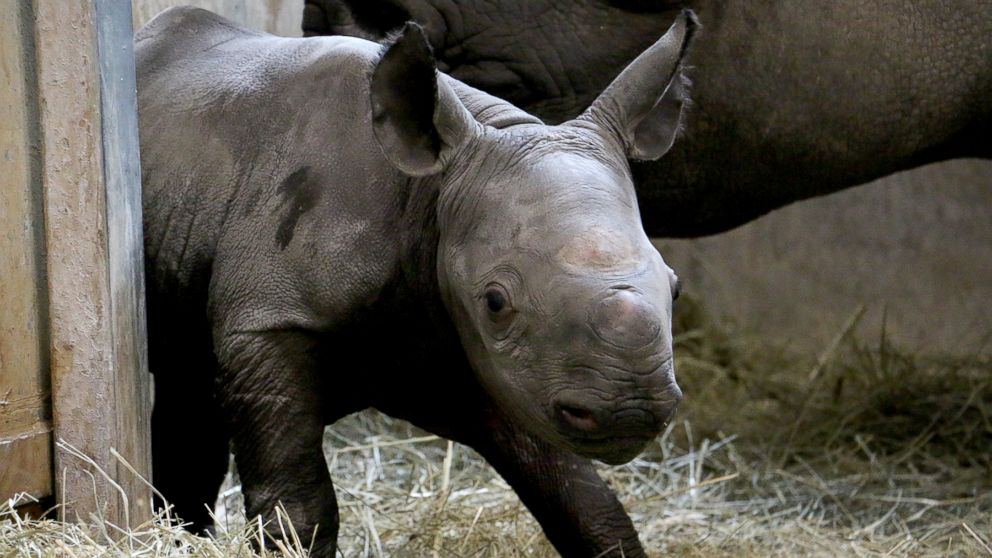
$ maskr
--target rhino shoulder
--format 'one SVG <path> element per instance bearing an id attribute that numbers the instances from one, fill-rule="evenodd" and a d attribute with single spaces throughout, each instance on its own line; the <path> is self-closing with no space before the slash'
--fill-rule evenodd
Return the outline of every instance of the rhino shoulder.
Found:
<path id="1" fill-rule="evenodd" d="M 148 43 L 183 43 L 209 41 L 213 36 L 234 34 L 251 35 L 263 35 L 264 33 L 243 27 L 211 11 L 191 6 L 177 6 L 162 11 L 137 31 L 134 37 L 136 44 L 141 45 Z"/>
<path id="2" fill-rule="evenodd" d="M 381 51 L 381 45 L 350 37 L 286 38 L 247 29 L 209 12 L 193 8 L 171 9 L 158 16 L 140 31 L 136 44 L 136 56 L 139 102 L 146 112 L 172 115 L 240 112 L 244 114 L 278 116 L 287 119 L 314 104 L 324 105 L 328 103 L 352 105 L 357 93 L 364 88 L 371 70 Z"/>
<path id="3" fill-rule="evenodd" d="M 206 10 L 189 6 L 181 6 L 168 9 L 158 14 L 135 33 L 135 51 L 137 75 L 139 87 L 153 75 L 167 72 L 182 61 L 190 59 L 216 45 L 226 43 L 239 37 L 261 36 L 265 34 L 244 28 L 218 15 Z"/>

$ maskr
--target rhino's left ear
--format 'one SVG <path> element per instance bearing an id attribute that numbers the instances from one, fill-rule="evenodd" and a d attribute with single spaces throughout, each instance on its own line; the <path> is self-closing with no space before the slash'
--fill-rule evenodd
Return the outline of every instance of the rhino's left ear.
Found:
<path id="1" fill-rule="evenodd" d="M 472 133 L 474 120 L 451 89 L 437 73 L 434 58 L 422 28 L 414 22 L 408 22 L 394 40 L 389 44 L 373 72 L 371 82 L 372 123 L 374 135 L 386 159 L 408 176 L 424 176 L 436 173 L 443 169 L 453 152 L 463 145 Z"/>
<path id="2" fill-rule="evenodd" d="M 685 9 L 662 38 L 631 62 L 578 119 L 594 123 L 609 133 L 615 134 L 626 148 L 628 157 L 637 160 L 654 160 L 665 154 L 673 144 L 679 131 L 682 110 L 687 98 L 685 79 L 681 73 L 683 57 L 699 24 L 693 12 Z"/>

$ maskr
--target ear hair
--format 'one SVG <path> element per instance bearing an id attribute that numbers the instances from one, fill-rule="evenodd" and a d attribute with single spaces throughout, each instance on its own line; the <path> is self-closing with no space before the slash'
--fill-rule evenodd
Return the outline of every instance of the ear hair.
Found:
<path id="1" fill-rule="evenodd" d="M 406 21 L 403 26 L 387 31 L 384 37 L 380 42 L 382 46 L 382 51 L 384 55 L 394 44 L 398 42 L 409 29 L 415 26 L 419 28 L 419 25 L 412 21 Z M 428 48 L 433 56 L 433 51 L 428 42 Z"/>
<path id="2" fill-rule="evenodd" d="M 684 68 L 680 66 L 663 94 L 652 109 L 641 119 L 634 129 L 632 139 L 628 144 L 628 157 L 634 160 L 656 160 L 666 153 L 683 134 L 685 130 L 685 116 L 691 104 L 688 88 L 691 83 L 683 72 Z"/>
<path id="3" fill-rule="evenodd" d="M 682 64 L 678 71 L 676 79 L 679 87 L 681 105 L 682 109 L 676 132 L 677 139 L 683 137 L 686 131 L 686 115 L 693 110 L 695 104 L 691 94 L 691 90 L 693 83 L 689 74 L 695 67 L 687 64 Z"/>

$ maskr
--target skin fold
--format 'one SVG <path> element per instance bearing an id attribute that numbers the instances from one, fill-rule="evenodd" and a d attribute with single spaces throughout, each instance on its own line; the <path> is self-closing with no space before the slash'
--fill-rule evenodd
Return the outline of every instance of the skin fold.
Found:
<path id="1" fill-rule="evenodd" d="M 992 28 L 992 2 L 985 0 L 835 0 L 827 2 L 799 2 L 787 0 L 572 0 L 307 0 L 303 16 L 303 34 L 348 34 L 375 39 L 411 18 L 423 24 L 436 50 L 440 67 L 457 79 L 506 99 L 553 124 L 576 116 L 685 6 L 696 11 L 703 25 L 688 61 L 694 105 L 686 119 L 684 136 L 663 160 L 635 164 L 633 169 L 644 226 L 651 236 L 696 236 L 726 231 L 788 203 L 858 185 L 903 169 L 957 157 L 992 157 Z"/>
<path id="2" fill-rule="evenodd" d="M 678 282 L 641 227 L 628 158 L 653 161 L 668 152 L 676 137 L 685 100 L 680 67 L 697 23 L 687 11 L 575 118 L 552 127 L 507 103 L 439 73 L 422 27 L 410 23 L 383 45 L 351 37 L 284 39 L 245 29 L 202 9 L 178 8 L 161 13 L 136 34 L 150 362 L 155 379 L 153 446 L 154 483 L 195 530 L 209 526 L 205 503 L 214 502 L 232 441 L 249 516 L 269 517 L 281 502 L 300 533 L 316 533 L 314 556 L 334 556 L 338 523 L 337 500 L 321 447 L 324 426 L 369 406 L 475 448 L 513 486 L 563 557 L 644 556 L 633 524 L 590 460 L 622 464 L 637 455 L 667 424 L 681 398 L 672 359 L 671 310 Z"/>

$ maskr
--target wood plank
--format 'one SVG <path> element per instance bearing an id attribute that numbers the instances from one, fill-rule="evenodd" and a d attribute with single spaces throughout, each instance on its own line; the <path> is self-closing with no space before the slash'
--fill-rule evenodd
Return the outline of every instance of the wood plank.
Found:
<path id="1" fill-rule="evenodd" d="M 63 450 L 55 452 L 57 500 L 68 505 L 62 510 L 63 518 L 87 517 L 96 512 L 117 525 L 140 523 L 150 515 L 150 491 L 110 454 L 115 447 L 144 475 L 150 475 L 148 383 L 142 325 L 140 216 L 137 212 L 137 153 L 135 120 L 124 115 L 135 107 L 133 74 L 130 32 L 130 4 L 108 0 L 38 0 L 33 4 L 41 106 L 42 152 L 41 176 L 44 182 L 53 413 L 56 440 L 64 440 L 89 457 L 124 490 L 128 503 L 101 474 Z"/>
<path id="2" fill-rule="evenodd" d="M 108 265 L 113 342 L 116 436 L 115 447 L 128 462 L 151 480 L 151 382 L 147 360 L 141 183 L 134 46 L 130 3 L 117 0 L 95 0 L 97 43 L 100 65 L 103 169 L 106 192 L 106 216 L 108 224 Z M 131 504 L 130 515 L 142 518 L 151 517 L 151 492 L 119 463 L 116 478 L 130 480 L 132 494 L 143 498 Z"/>
<path id="3" fill-rule="evenodd" d="M 0 285 L 0 418 L 0 440 L 16 437 L 50 420 L 47 325 L 43 250 L 44 234 L 41 189 L 34 187 L 38 179 L 40 159 L 35 148 L 39 139 L 36 125 L 38 110 L 33 54 L 33 25 L 29 13 L 22 3 L 11 9 L 0 11 L 0 73 L 4 86 L 0 88 L 0 267 L 2 274 Z"/>
<path id="4" fill-rule="evenodd" d="M 52 462 L 52 433 L 50 428 L 43 427 L 36 431 L 25 433 L 16 438 L 0 441 L 0 463 L 4 463 L 0 470 L 0 501 L 4 501 L 20 493 L 27 493 L 38 500 L 53 495 Z"/>

